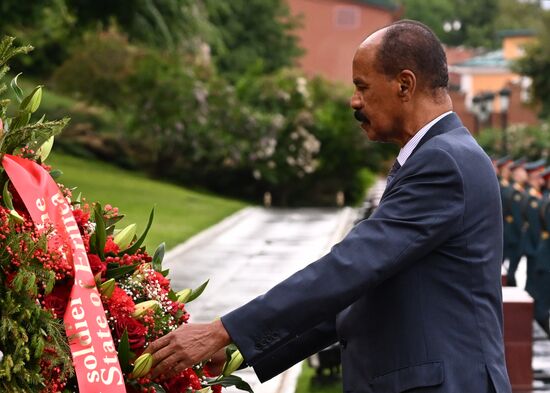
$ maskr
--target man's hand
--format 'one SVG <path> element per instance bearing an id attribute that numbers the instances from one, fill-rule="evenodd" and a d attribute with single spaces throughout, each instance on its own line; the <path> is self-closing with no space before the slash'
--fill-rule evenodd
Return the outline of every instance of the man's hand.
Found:
<path id="1" fill-rule="evenodd" d="M 189 324 L 180 326 L 179 328 L 150 344 L 145 352 L 153 354 L 153 360 L 152 379 L 161 376 L 167 378 L 174 376 L 195 364 L 202 361 L 209 360 L 214 354 L 227 345 L 230 344 L 231 340 L 220 319 L 208 324 Z"/>
<path id="2" fill-rule="evenodd" d="M 225 364 L 227 360 L 226 352 L 226 348 L 224 347 L 212 355 L 209 362 L 207 364 L 208 369 L 209 373 L 213 376 L 219 376 L 222 372 Z"/>

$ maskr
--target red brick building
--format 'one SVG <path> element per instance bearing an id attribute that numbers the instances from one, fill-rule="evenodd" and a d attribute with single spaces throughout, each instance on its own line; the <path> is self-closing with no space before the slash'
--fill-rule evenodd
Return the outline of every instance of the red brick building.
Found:
<path id="1" fill-rule="evenodd" d="M 399 19 L 400 9 L 389 0 L 287 0 L 292 13 L 302 17 L 302 28 L 297 31 L 301 45 L 307 53 L 298 61 L 301 68 L 310 76 L 321 75 L 332 81 L 339 81 L 351 86 L 351 67 L 353 56 L 358 46 L 370 33 Z"/>

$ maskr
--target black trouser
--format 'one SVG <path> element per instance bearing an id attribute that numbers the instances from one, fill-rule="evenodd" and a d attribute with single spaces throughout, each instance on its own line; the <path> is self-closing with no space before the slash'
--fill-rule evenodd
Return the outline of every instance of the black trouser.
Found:
<path id="1" fill-rule="evenodd" d="M 515 274 L 519 265 L 520 260 L 523 255 L 523 251 L 519 242 L 515 245 L 511 245 L 508 253 L 509 259 L 509 263 L 507 275 L 507 285 L 512 286 L 516 286 Z"/>

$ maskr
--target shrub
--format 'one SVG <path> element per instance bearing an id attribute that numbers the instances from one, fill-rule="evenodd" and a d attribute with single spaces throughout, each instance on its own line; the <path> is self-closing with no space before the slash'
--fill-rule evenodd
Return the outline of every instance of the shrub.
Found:
<path id="1" fill-rule="evenodd" d="M 52 79 L 55 88 L 60 91 L 74 96 L 94 104 L 99 104 L 115 109 L 119 109 L 131 93 L 129 89 L 128 81 L 134 71 L 135 62 L 139 52 L 137 48 L 129 44 L 126 38 L 114 28 L 104 31 L 85 33 L 81 44 L 74 47 L 69 56 L 54 73 Z"/>
<path id="2" fill-rule="evenodd" d="M 131 107 L 126 112 L 133 114 L 127 126 L 127 137 L 141 146 L 140 162 L 153 174 L 189 184 L 201 186 L 221 193 L 257 200 L 268 190 L 272 195 L 274 204 L 333 205 L 338 192 L 344 192 L 348 202 L 353 203 L 362 199 L 366 185 L 361 170 L 367 166 L 374 170 L 385 155 L 385 148 L 369 143 L 358 127 L 348 106 L 349 95 L 347 90 L 317 78 L 310 82 L 297 70 L 287 69 L 268 75 L 246 74 L 238 81 L 236 89 L 208 67 L 198 67 L 180 57 L 151 52 L 136 63 L 136 70 L 131 79 L 132 90 L 137 93 L 128 102 Z"/>
<path id="3" fill-rule="evenodd" d="M 543 123 L 537 126 L 515 125 L 508 127 L 507 132 L 507 154 L 517 158 L 521 157 L 525 157 L 531 160 L 535 160 L 544 157 L 548 157 L 550 150 L 550 139 L 548 135 L 550 131 L 550 123 Z M 477 137 L 478 142 L 488 154 L 504 156 L 505 155 L 502 144 L 503 133 L 501 129 L 496 129 L 492 128 L 483 130 Z"/>

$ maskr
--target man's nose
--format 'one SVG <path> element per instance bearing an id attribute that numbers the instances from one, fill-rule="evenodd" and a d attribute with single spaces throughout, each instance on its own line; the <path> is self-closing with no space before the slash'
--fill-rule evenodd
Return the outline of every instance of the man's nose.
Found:
<path id="1" fill-rule="evenodd" d="M 351 98 L 350 101 L 350 105 L 354 110 L 361 109 L 362 107 L 362 102 L 360 98 L 357 93 L 354 93 Z"/>

